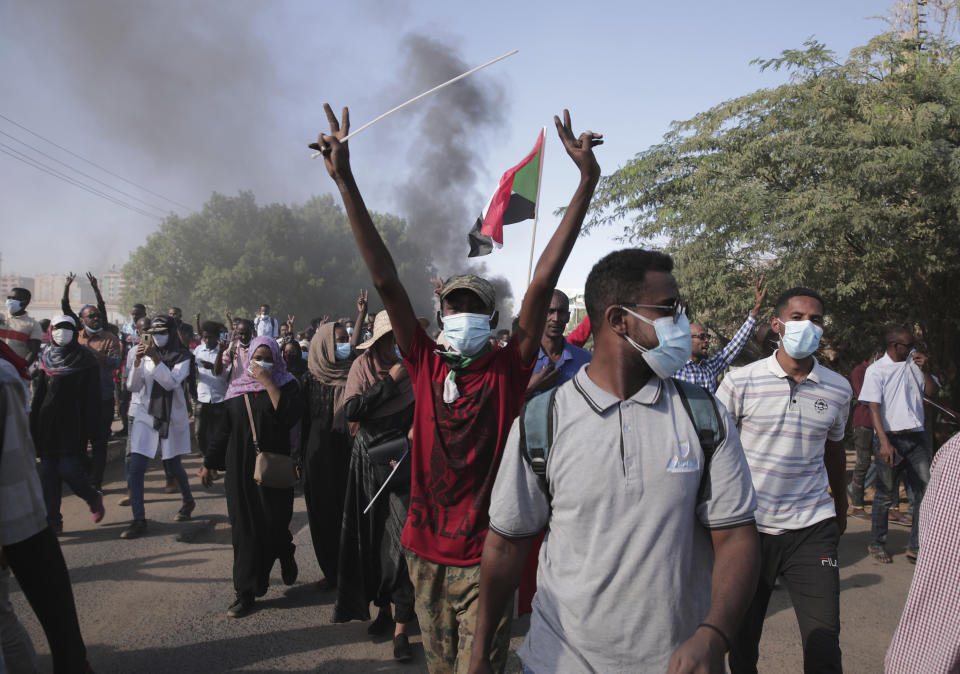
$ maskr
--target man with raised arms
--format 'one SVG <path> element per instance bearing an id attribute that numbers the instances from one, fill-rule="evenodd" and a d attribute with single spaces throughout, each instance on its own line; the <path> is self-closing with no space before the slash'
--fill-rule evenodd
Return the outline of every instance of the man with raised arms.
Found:
<path id="1" fill-rule="evenodd" d="M 568 111 L 554 121 L 563 146 L 580 171 L 580 181 L 561 222 L 539 260 L 522 304 L 517 333 L 504 348 L 490 346 L 490 330 L 498 324 L 494 287 L 484 279 L 469 274 L 449 278 L 441 288 L 438 321 L 451 348 L 441 351 L 420 325 L 391 256 L 370 217 L 350 169 L 348 146 L 340 141 L 350 132 L 347 108 L 339 123 L 328 105 L 324 106 L 332 130 L 312 146 L 320 151 L 342 197 L 360 251 L 388 314 L 414 388 L 416 407 L 413 427 L 411 504 L 403 535 L 428 665 L 432 672 L 466 672 L 471 653 L 479 593 L 479 561 L 487 532 L 490 495 L 509 429 L 521 407 L 538 348 L 553 290 L 575 242 L 601 172 L 592 150 L 603 141 L 601 135 L 587 132 L 574 136 Z M 498 618 L 489 661 L 495 670 L 502 670 L 507 656 L 512 607 L 506 606 Z"/>

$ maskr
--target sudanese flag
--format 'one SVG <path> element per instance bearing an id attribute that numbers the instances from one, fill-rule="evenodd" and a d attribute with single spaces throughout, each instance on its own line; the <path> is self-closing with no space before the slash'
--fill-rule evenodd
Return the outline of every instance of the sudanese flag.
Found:
<path id="1" fill-rule="evenodd" d="M 504 173 L 496 190 L 468 235 L 470 247 L 469 258 L 490 254 L 494 247 L 501 248 L 503 243 L 503 226 L 535 218 L 537 207 L 543 156 L 543 146 L 546 128 L 541 130 L 533 150 L 518 164 Z"/>

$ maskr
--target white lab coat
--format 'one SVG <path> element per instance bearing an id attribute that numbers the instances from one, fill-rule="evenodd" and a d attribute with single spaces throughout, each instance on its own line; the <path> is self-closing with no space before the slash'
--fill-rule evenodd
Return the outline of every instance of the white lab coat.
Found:
<path id="1" fill-rule="evenodd" d="M 165 460 L 191 452 L 190 427 L 183 384 L 190 374 L 191 360 L 184 360 L 173 367 L 172 371 L 164 364 L 155 365 L 152 359 L 145 356 L 142 360 L 140 366 L 131 368 L 127 378 L 127 387 L 131 392 L 140 391 L 141 403 L 136 413 L 133 426 L 130 430 L 131 451 L 155 459 L 158 447 L 161 452 L 161 458 Z M 148 410 L 152 389 L 155 385 L 174 392 L 168 436 L 161 440 L 158 431 L 154 429 L 154 418 Z"/>

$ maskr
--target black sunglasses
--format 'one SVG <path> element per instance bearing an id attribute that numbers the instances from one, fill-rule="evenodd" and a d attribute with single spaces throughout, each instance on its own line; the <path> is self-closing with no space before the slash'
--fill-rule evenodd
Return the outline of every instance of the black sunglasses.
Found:
<path id="1" fill-rule="evenodd" d="M 668 310 L 671 312 L 674 324 L 678 322 L 681 316 L 685 315 L 687 306 L 685 302 L 678 298 L 668 305 L 652 305 L 633 303 L 618 302 L 617 305 L 624 307 L 633 307 L 657 309 Z"/>

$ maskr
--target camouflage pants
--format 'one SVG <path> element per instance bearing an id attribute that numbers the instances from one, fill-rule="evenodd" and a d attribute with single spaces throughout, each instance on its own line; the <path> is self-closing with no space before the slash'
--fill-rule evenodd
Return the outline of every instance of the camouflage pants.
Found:
<path id="1" fill-rule="evenodd" d="M 421 630 L 428 668 L 431 674 L 461 674 L 468 672 L 473 646 L 473 640 L 478 608 L 480 565 L 461 567 L 441 565 L 427 560 L 406 550 L 407 564 L 415 591 L 415 607 Z M 494 672 L 503 672 L 507 659 L 513 610 L 512 598 L 497 627 L 491 646 L 491 666 Z"/>

